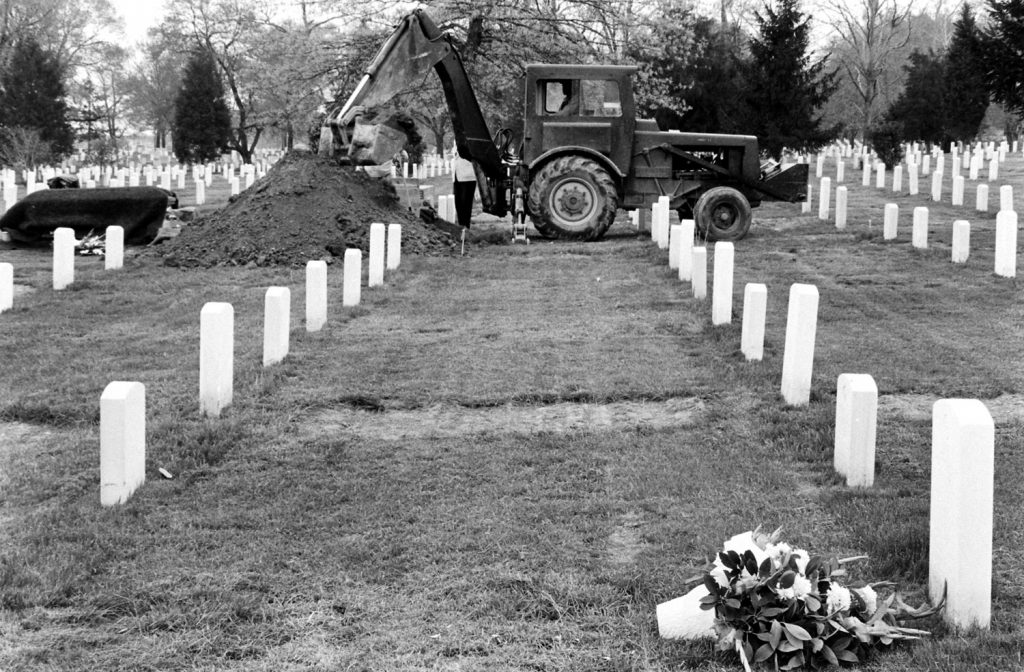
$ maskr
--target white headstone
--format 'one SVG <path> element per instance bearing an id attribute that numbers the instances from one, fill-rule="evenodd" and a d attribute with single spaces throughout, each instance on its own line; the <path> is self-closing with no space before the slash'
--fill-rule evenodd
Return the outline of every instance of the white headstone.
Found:
<path id="1" fill-rule="evenodd" d="M 359 304 L 361 292 L 361 269 L 362 253 L 360 249 L 351 248 L 346 250 L 344 257 L 343 280 L 343 306 L 355 306 Z"/>
<path id="2" fill-rule="evenodd" d="M 811 212 L 811 208 L 813 201 L 813 185 L 809 184 L 807 186 L 806 200 L 801 203 L 801 213 L 807 213 Z"/>
<path id="3" fill-rule="evenodd" d="M 922 156 L 921 169 L 921 175 L 928 175 L 930 172 L 930 155 L 926 154 Z"/>
<path id="4" fill-rule="evenodd" d="M 952 191 L 951 204 L 955 206 L 962 206 L 964 202 L 965 181 L 963 175 L 954 175 L 952 181 Z"/>
<path id="5" fill-rule="evenodd" d="M 987 408 L 978 399 L 942 399 L 933 405 L 930 506 L 929 563 L 929 597 L 936 604 L 945 596 L 944 620 L 960 629 L 975 626 L 988 629 L 991 619 L 992 554 L 994 490 L 994 422 Z"/>
<path id="6" fill-rule="evenodd" d="M 263 351 L 263 363 L 264 367 L 279 363 L 286 357 L 289 351 L 290 323 L 290 290 L 286 287 L 269 287 L 265 295 L 265 309 Z"/>
<path id="7" fill-rule="evenodd" d="M 823 173 L 823 169 L 825 157 L 825 154 L 819 153 L 816 158 L 816 170 L 815 175 L 817 178 L 821 178 Z"/>
<path id="8" fill-rule="evenodd" d="M 995 251 L 994 270 L 997 275 L 1004 277 L 1015 277 L 1017 250 L 1018 218 L 1016 212 L 1009 210 L 1003 210 L 996 214 L 996 228 Z"/>
<path id="9" fill-rule="evenodd" d="M 847 217 L 847 188 L 843 186 L 836 187 L 836 211 L 835 228 L 842 229 L 846 227 Z"/>
<path id="10" fill-rule="evenodd" d="M 911 195 L 916 195 L 919 193 L 918 164 L 912 162 L 908 167 L 908 193 Z"/>
<path id="11" fill-rule="evenodd" d="M 865 158 L 862 169 L 862 186 L 870 186 L 871 174 L 871 165 L 869 161 Z"/>
<path id="12" fill-rule="evenodd" d="M 693 276 L 693 256 L 695 229 L 695 220 L 691 219 L 683 219 L 680 223 L 681 230 L 680 235 L 681 244 L 679 258 L 679 269 L 678 278 L 682 281 L 691 281 Z"/>
<path id="13" fill-rule="evenodd" d="M 968 221 L 964 220 L 957 220 L 953 222 L 952 243 L 952 252 L 951 254 L 953 263 L 965 263 L 969 257 L 970 235 L 970 225 Z"/>
<path id="14" fill-rule="evenodd" d="M 976 210 L 982 212 L 988 212 L 989 190 L 988 184 L 980 184 L 977 186 L 976 199 Z"/>
<path id="15" fill-rule="evenodd" d="M 231 404 L 233 396 L 234 315 L 233 306 L 228 303 L 209 302 L 202 307 L 200 319 L 200 410 L 203 415 L 218 417 L 221 411 Z"/>
<path id="16" fill-rule="evenodd" d="M 105 270 L 115 270 L 123 268 L 124 246 L 124 231 L 123 227 L 114 225 L 108 227 L 105 231 L 105 243 L 104 264 Z"/>
<path id="17" fill-rule="evenodd" d="M 370 229 L 368 270 L 368 287 L 376 287 L 384 284 L 386 231 L 386 226 L 382 223 L 372 223 Z"/>
<path id="18" fill-rule="evenodd" d="M 883 240 L 891 240 L 897 237 L 899 206 L 894 203 L 887 203 L 884 208 L 883 235 Z"/>
<path id="19" fill-rule="evenodd" d="M 923 249 L 928 248 L 928 222 L 929 212 L 927 207 L 918 206 L 914 208 L 913 215 L 912 242 L 913 247 Z"/>
<path id="20" fill-rule="evenodd" d="M 767 299 L 767 290 L 766 285 L 758 283 L 749 283 L 745 285 L 743 311 L 741 331 L 741 350 L 747 361 L 760 361 L 763 357 L 763 352 Z"/>
<path id="21" fill-rule="evenodd" d="M 783 363 L 781 392 L 788 405 L 805 405 L 809 402 L 812 377 L 819 294 L 816 286 L 796 283 L 790 288 Z"/>
<path id="22" fill-rule="evenodd" d="M 933 201 L 937 202 L 941 201 L 942 189 L 942 182 L 943 174 L 940 172 L 935 172 L 932 174 L 931 193 L 931 197 Z"/>
<path id="23" fill-rule="evenodd" d="M 876 179 L 875 184 L 876 188 L 881 189 L 885 188 L 886 176 L 886 168 L 885 164 L 880 162 L 881 163 L 876 164 L 875 171 L 876 169 Z"/>
<path id="24" fill-rule="evenodd" d="M 734 270 L 734 244 L 730 242 L 716 242 L 714 248 L 714 260 L 712 298 L 712 325 L 721 325 L 731 323 Z"/>
<path id="25" fill-rule="evenodd" d="M 707 249 L 703 246 L 694 246 L 692 249 L 692 292 L 694 298 L 702 300 L 706 298 L 707 294 Z"/>
<path id="26" fill-rule="evenodd" d="M 847 485 L 851 487 L 872 487 L 874 478 L 878 391 L 874 379 L 869 374 L 840 374 L 837 387 L 834 466 L 837 473 L 845 476 Z"/>
<path id="27" fill-rule="evenodd" d="M 0 313 L 13 308 L 13 296 L 14 292 L 13 271 L 13 265 L 10 263 L 0 263 Z"/>
<path id="28" fill-rule="evenodd" d="M 893 183 L 892 188 L 894 192 L 899 192 L 902 190 L 903 168 L 902 164 L 897 164 L 893 169 Z"/>
<path id="29" fill-rule="evenodd" d="M 74 268 L 76 239 L 72 228 L 60 227 L 53 232 L 53 290 L 63 290 L 74 282 Z"/>
<path id="30" fill-rule="evenodd" d="M 669 226 L 669 268 L 678 271 L 679 265 L 680 254 L 682 247 L 682 228 L 681 224 Z"/>
<path id="31" fill-rule="evenodd" d="M 1002 185 L 1000 188 L 1000 210 L 1014 210 L 1013 195 L 1013 189 L 1012 185 Z"/>
<path id="32" fill-rule="evenodd" d="M 306 263 L 305 314 L 306 328 L 307 332 L 315 332 L 320 331 L 327 321 L 327 263 L 322 260 L 311 260 Z"/>
<path id="33" fill-rule="evenodd" d="M 998 179 L 999 173 L 999 159 L 994 157 L 989 163 L 988 181 L 994 181 Z"/>
<path id="34" fill-rule="evenodd" d="M 836 173 L 836 183 L 839 184 L 844 182 L 845 178 L 845 162 L 841 159 L 837 160 Z"/>
<path id="35" fill-rule="evenodd" d="M 100 504 L 105 507 L 115 506 L 126 501 L 145 480 L 146 423 L 145 418 L 145 387 L 141 382 L 115 381 L 108 384 L 101 395 L 100 406 Z"/>
<path id="36" fill-rule="evenodd" d="M 206 197 L 205 196 L 205 182 L 201 179 L 195 182 L 195 205 L 201 205 L 205 204 Z"/>
<path id="37" fill-rule="evenodd" d="M 831 188 L 831 179 L 827 177 L 823 177 L 820 181 L 819 190 L 819 204 L 818 219 L 826 222 L 829 216 Z"/>
<path id="38" fill-rule="evenodd" d="M 396 223 L 392 223 L 387 226 L 387 234 L 386 267 L 389 270 L 393 270 L 399 267 L 401 260 L 401 233 L 402 229 L 401 224 Z"/>

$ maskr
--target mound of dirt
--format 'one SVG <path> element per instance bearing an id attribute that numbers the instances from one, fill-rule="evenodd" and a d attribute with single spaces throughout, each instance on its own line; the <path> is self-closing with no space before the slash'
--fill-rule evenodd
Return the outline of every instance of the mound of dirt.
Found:
<path id="1" fill-rule="evenodd" d="M 283 157 L 259 180 L 223 208 L 194 220 L 172 239 L 152 248 L 168 266 L 205 267 L 224 265 L 287 265 L 304 266 L 310 260 L 341 258 L 347 248 L 358 248 L 368 255 L 370 225 L 374 222 L 402 224 L 402 254 L 445 255 L 455 251 L 455 241 L 448 232 L 429 226 L 401 204 L 393 186 L 387 178 L 373 178 L 350 167 L 342 167 L 309 152 L 293 151 Z"/>

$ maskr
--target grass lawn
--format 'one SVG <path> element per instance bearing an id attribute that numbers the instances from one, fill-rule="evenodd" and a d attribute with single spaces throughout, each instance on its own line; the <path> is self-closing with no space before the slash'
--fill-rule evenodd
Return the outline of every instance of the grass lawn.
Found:
<path id="1" fill-rule="evenodd" d="M 312 335 L 303 326 L 304 269 L 168 269 L 131 249 L 124 271 L 104 272 L 101 259 L 79 257 L 72 289 L 51 291 L 49 251 L 0 249 L 0 260 L 15 263 L 16 306 L 0 318 L 0 670 L 739 670 L 739 660 L 706 644 L 659 640 L 654 607 L 687 591 L 725 539 L 762 523 L 814 553 L 871 556 L 855 568 L 855 580 L 896 580 L 910 603 L 921 602 L 927 577 L 931 402 L 939 398 L 981 398 L 997 421 L 992 626 L 989 632 L 949 632 L 937 620 L 925 623 L 933 638 L 878 654 L 865 670 L 1024 670 L 1024 483 L 1024 293 L 1015 281 L 993 275 L 994 213 L 978 216 L 968 180 L 968 209 L 930 203 L 926 177 L 916 197 L 860 186 L 860 173 L 847 166 L 850 223 L 841 231 L 792 205 L 756 209 L 753 234 L 736 246 L 733 325 L 711 327 L 709 301 L 696 301 L 649 238 L 620 223 L 599 243 L 496 244 L 500 225 L 479 220 L 464 257 L 406 257 L 382 288 L 364 289 L 362 306 L 341 308 L 341 264 L 331 266 L 329 324 Z M 147 482 L 125 506 L 99 508 L 99 396 L 112 380 L 143 381 L 147 397 Z M 836 379 L 840 373 L 870 373 L 880 387 L 876 484 L 871 490 L 848 490 L 831 470 Z M 198 414 L 199 312 L 209 300 L 233 303 L 236 324 L 235 403 L 217 420 Z M 795 281 L 818 286 L 820 305 L 811 403 L 788 408 L 779 395 L 788 289 Z M 280 366 L 262 368 L 263 296 L 269 286 L 292 288 L 291 353 Z M 765 282 L 769 292 L 765 359 L 747 363 L 739 351 L 742 291 L 745 282 Z M 966 265 L 949 263 L 952 220 L 970 219 L 972 252 Z M 910 209 L 923 204 L 932 209 L 929 249 L 910 247 Z M 882 241 L 882 211 L 888 201 L 901 204 L 899 239 Z M 1014 156 L 1002 167 L 1004 182 L 1020 187 L 1024 161 Z"/>

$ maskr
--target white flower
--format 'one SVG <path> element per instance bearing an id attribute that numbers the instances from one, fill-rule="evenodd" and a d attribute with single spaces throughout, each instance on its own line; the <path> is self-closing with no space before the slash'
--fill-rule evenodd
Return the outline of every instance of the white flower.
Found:
<path id="1" fill-rule="evenodd" d="M 772 559 L 773 567 L 777 568 L 781 567 L 783 562 L 785 562 L 789 555 L 793 550 L 789 544 L 784 542 L 772 544 L 767 544 L 764 550 L 765 554 Z"/>
<path id="2" fill-rule="evenodd" d="M 802 549 L 794 549 L 792 552 L 792 557 L 794 557 L 796 561 L 798 571 L 801 575 L 805 574 L 809 559 L 809 555 L 807 551 Z"/>
<path id="3" fill-rule="evenodd" d="M 810 581 L 805 577 L 801 575 L 796 575 L 792 588 L 794 592 L 794 596 L 801 599 L 813 591 L 813 587 Z"/>
<path id="4" fill-rule="evenodd" d="M 833 582 L 831 584 L 827 594 L 826 604 L 828 613 L 831 614 L 838 612 L 847 612 L 851 605 L 851 595 L 850 590 L 845 587 Z"/>
<path id="5" fill-rule="evenodd" d="M 853 590 L 866 606 L 864 611 L 864 615 L 869 618 L 874 614 L 877 609 L 877 594 L 871 586 L 865 586 L 861 588 L 855 588 Z"/>

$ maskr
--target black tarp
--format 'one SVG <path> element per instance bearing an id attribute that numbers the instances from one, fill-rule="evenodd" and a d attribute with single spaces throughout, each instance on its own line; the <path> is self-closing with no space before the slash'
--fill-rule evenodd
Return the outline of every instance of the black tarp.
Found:
<path id="1" fill-rule="evenodd" d="M 78 238 L 91 232 L 100 233 L 110 226 L 122 226 L 125 242 L 132 244 L 146 244 L 155 237 L 163 222 L 169 199 L 168 191 L 155 187 L 121 187 L 88 189 L 50 189 L 37 191 L 20 200 L 0 218 L 0 229 L 7 231 L 14 242 L 35 243 L 50 239 L 54 230 L 60 227 L 72 228 Z"/>

